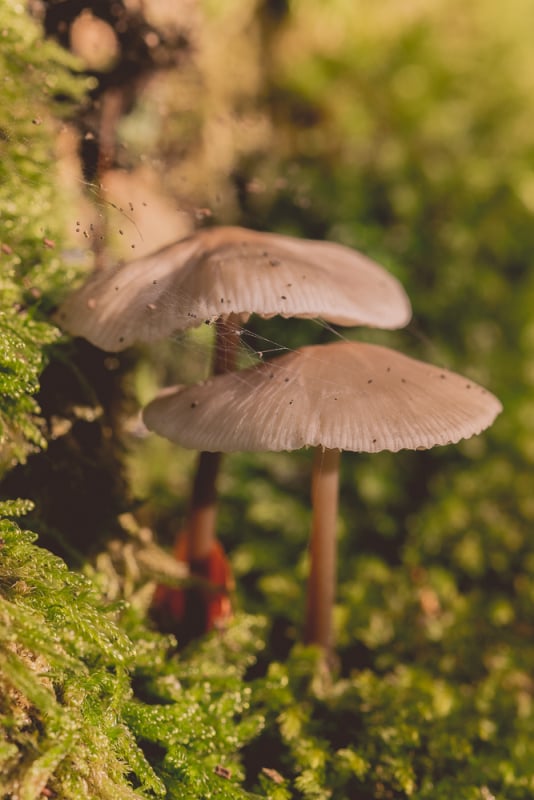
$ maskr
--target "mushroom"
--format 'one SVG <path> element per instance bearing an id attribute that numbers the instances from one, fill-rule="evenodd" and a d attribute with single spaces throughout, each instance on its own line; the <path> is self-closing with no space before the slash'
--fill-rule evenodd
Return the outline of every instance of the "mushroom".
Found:
<path id="1" fill-rule="evenodd" d="M 69 297 L 58 313 L 60 325 L 74 335 L 82 336 L 106 351 L 119 351 L 137 342 L 150 342 L 207 322 L 217 322 L 213 373 L 222 373 L 234 369 L 239 343 L 239 325 L 253 313 L 269 318 L 276 315 L 287 317 L 321 318 L 338 325 L 366 325 L 390 329 L 405 326 L 411 317 L 410 303 L 400 283 L 379 265 L 360 253 L 335 243 L 307 240 L 235 227 L 218 227 L 199 231 L 150 255 L 93 275 L 84 286 Z M 186 528 L 188 560 L 197 562 L 210 556 L 215 542 L 216 488 L 219 454 L 200 452 Z"/>
<path id="2" fill-rule="evenodd" d="M 305 347 L 251 368 L 215 377 L 202 384 L 176 388 L 153 400 L 142 412 L 147 428 L 185 447 L 224 452 L 238 451 L 293 450 L 308 446 L 316 447 L 312 478 L 313 521 L 310 548 L 310 568 L 305 629 L 305 641 L 319 645 L 328 652 L 332 644 L 332 613 L 335 585 L 336 545 L 335 541 L 340 450 L 375 453 L 383 450 L 424 449 L 457 442 L 480 432 L 491 424 L 502 408 L 497 398 L 474 382 L 450 371 L 416 360 L 386 347 L 351 341 L 343 341 L 330 344 Z"/>
<path id="3" fill-rule="evenodd" d="M 342 245 L 232 227 L 219 227 L 199 231 L 148 256 L 96 273 L 64 302 L 58 314 L 59 324 L 72 335 L 84 337 L 105 351 L 118 352 L 137 342 L 150 342 L 210 321 L 239 315 L 241 319 L 255 313 L 267 318 L 272 316 L 322 318 L 339 325 L 363 325 L 391 329 L 403 327 L 411 317 L 410 303 L 398 281 L 384 269 L 360 253 Z"/>

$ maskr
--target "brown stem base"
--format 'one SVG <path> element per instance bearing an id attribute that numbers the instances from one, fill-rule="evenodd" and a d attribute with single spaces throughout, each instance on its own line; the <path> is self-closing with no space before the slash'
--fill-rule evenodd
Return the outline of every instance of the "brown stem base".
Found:
<path id="1" fill-rule="evenodd" d="M 230 596 L 234 584 L 230 565 L 219 542 L 214 542 L 209 554 L 205 558 L 189 560 L 191 577 L 208 582 L 210 586 L 193 586 L 181 589 L 168 587 L 161 585 L 157 587 L 153 601 L 153 613 L 163 629 L 173 631 L 182 645 L 210 631 L 230 618 L 232 611 Z M 187 535 L 183 533 L 178 538 L 175 553 L 177 560 L 186 560 Z"/>

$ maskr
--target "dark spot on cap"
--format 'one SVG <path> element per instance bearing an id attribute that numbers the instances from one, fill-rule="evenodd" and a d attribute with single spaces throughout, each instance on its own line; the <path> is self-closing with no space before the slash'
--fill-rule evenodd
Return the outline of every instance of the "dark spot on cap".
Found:
<path id="1" fill-rule="evenodd" d="M 367 383 L 370 384 L 373 382 L 373 379 L 368 379 Z"/>
<path id="2" fill-rule="evenodd" d="M 120 343 L 124 342 L 124 337 L 120 336 L 122 337 L 119 337 L 119 342 L 122 342 Z"/>
<path id="3" fill-rule="evenodd" d="M 157 280 L 153 280 L 153 285 L 157 285 L 158 280 L 157 282 Z"/>
<path id="4" fill-rule="evenodd" d="M 406 383 L 406 379 L 405 378 L 401 378 L 401 382 L 404 383 Z"/>
<path id="5" fill-rule="evenodd" d="M 286 382 L 289 382 L 289 377 L 287 377 L 283 380 Z"/>
<path id="6" fill-rule="evenodd" d="M 197 401 L 192 401 L 190 405 L 191 408 L 196 408 L 199 404 L 199 402 Z"/>
<path id="7" fill-rule="evenodd" d="M 282 295 L 281 298 L 282 300 L 286 300 L 288 298 L 284 295 Z"/>
<path id="8" fill-rule="evenodd" d="M 290 400 L 289 403 L 289 405 L 292 405 L 294 401 L 292 400 Z"/>

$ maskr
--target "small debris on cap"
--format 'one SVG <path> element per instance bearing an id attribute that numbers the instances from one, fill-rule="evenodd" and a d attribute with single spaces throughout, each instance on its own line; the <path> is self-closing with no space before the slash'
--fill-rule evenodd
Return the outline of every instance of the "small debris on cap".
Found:
<path id="1" fill-rule="evenodd" d="M 215 774 L 219 776 L 228 780 L 232 778 L 232 773 L 230 769 L 227 768 L 222 765 L 217 764 L 214 769 Z"/>

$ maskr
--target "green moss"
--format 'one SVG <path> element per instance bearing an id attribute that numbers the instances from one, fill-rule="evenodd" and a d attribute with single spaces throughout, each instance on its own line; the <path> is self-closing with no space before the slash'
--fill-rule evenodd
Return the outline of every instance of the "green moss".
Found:
<path id="1" fill-rule="evenodd" d="M 42 318 L 42 310 L 50 308 L 59 289 L 74 278 L 76 269 L 58 258 L 62 228 L 60 192 L 56 182 L 54 142 L 58 121 L 53 114 L 60 109 L 54 98 L 61 93 L 72 98 L 81 97 L 85 84 L 66 69 L 75 65 L 75 61 L 51 43 L 44 43 L 39 27 L 25 14 L 22 5 L 8 0 L 0 10 L 0 70 L 3 76 L 0 109 L 0 290 L 0 423 L 1 471 L 24 459 L 30 451 L 45 444 L 38 406 L 32 398 L 38 388 L 38 377 L 45 363 L 45 346 L 57 338 L 58 331 Z"/>
<path id="2" fill-rule="evenodd" d="M 45 787 L 61 798 L 84 796 L 97 798 L 190 797 L 245 798 L 250 796 L 239 786 L 244 778 L 238 751 L 263 728 L 263 715 L 251 709 L 252 688 L 242 680 L 262 646 L 263 623 L 259 619 L 239 617 L 226 633 L 215 635 L 190 654 L 176 659 L 173 639 L 151 632 L 132 609 L 106 603 L 88 579 L 68 570 L 62 561 L 34 544 L 35 535 L 20 530 L 13 520 L 4 519 L 0 524 L 2 542 L 0 576 L 0 655 L 1 787 L 5 795 L 35 800 Z M 23 510 L 21 503 L 3 504 L 2 512 L 10 515 Z"/>

